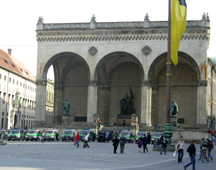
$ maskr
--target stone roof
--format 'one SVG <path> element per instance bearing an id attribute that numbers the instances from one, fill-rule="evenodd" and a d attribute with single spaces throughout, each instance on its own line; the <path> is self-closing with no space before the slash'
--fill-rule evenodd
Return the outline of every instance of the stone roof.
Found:
<path id="1" fill-rule="evenodd" d="M 6 69 L 16 73 L 30 80 L 35 82 L 35 78 L 31 73 L 25 66 L 22 62 L 13 57 L 7 53 L 0 49 L 0 66 Z"/>

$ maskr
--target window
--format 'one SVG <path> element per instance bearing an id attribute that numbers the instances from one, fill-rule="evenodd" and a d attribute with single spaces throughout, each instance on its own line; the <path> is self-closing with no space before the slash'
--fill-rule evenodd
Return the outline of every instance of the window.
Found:
<path id="1" fill-rule="evenodd" d="M 22 87 L 22 82 L 20 82 L 20 87 Z"/>
<path id="2" fill-rule="evenodd" d="M 4 59 L 3 59 L 6 64 L 8 63 L 8 61 Z"/>
<path id="3" fill-rule="evenodd" d="M 16 84 L 18 85 L 18 80 Z"/>
<path id="4" fill-rule="evenodd" d="M 4 76 L 4 80 L 6 81 L 6 76 Z"/>
<path id="5" fill-rule="evenodd" d="M 13 84 L 15 84 L 15 80 L 13 78 Z"/>
<path id="6" fill-rule="evenodd" d="M 9 82 L 11 82 L 11 78 L 9 78 Z"/>
<path id="7" fill-rule="evenodd" d="M 1 73 L 0 75 L 0 80 L 1 78 Z"/>
<path id="8" fill-rule="evenodd" d="M 11 64 L 15 69 L 15 65 L 11 63 Z"/>
<path id="9" fill-rule="evenodd" d="M 6 93 L 4 93 L 3 96 L 3 104 L 5 104 L 6 97 Z"/>

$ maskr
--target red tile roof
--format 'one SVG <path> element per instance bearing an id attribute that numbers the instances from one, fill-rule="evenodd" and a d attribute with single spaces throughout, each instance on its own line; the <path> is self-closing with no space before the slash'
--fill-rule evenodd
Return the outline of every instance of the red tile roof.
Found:
<path id="1" fill-rule="evenodd" d="M 31 81 L 35 81 L 35 78 L 29 71 L 22 62 L 21 62 L 15 58 L 11 56 L 7 53 L 0 49 L 0 66 L 2 66 L 2 67 L 17 73 L 28 79 L 33 80 Z"/>

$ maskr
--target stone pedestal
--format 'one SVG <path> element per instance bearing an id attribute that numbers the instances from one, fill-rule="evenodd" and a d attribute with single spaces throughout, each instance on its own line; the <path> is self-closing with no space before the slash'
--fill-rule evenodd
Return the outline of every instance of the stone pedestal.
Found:
<path id="1" fill-rule="evenodd" d="M 65 125 L 69 125 L 70 123 L 70 115 L 63 115 L 62 118 L 62 124 Z"/>
<path id="2" fill-rule="evenodd" d="M 130 126 L 131 124 L 131 115 L 119 115 L 121 114 L 117 115 L 117 125 L 119 126 L 123 126 L 123 122 L 125 122 L 125 126 Z"/>
<path id="3" fill-rule="evenodd" d="M 177 122 L 178 119 L 177 116 L 171 116 L 170 120 L 171 126 L 176 127 L 178 123 Z"/>

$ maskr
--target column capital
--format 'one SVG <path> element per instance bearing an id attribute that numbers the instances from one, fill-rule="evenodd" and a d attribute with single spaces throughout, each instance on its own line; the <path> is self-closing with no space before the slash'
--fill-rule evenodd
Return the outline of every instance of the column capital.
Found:
<path id="1" fill-rule="evenodd" d="M 97 84 L 98 83 L 94 80 L 89 80 L 89 84 L 87 85 L 92 86 L 96 86 Z"/>
<path id="2" fill-rule="evenodd" d="M 43 79 L 37 79 L 36 81 L 36 85 L 39 86 L 46 86 L 47 84 L 47 80 L 45 79 L 41 80 Z"/>
<path id="3" fill-rule="evenodd" d="M 150 86 L 151 85 L 150 80 L 142 80 L 142 86 Z"/>
<path id="4" fill-rule="evenodd" d="M 205 86 L 203 87 L 207 86 L 208 83 L 207 80 L 198 80 L 198 86 Z"/>

